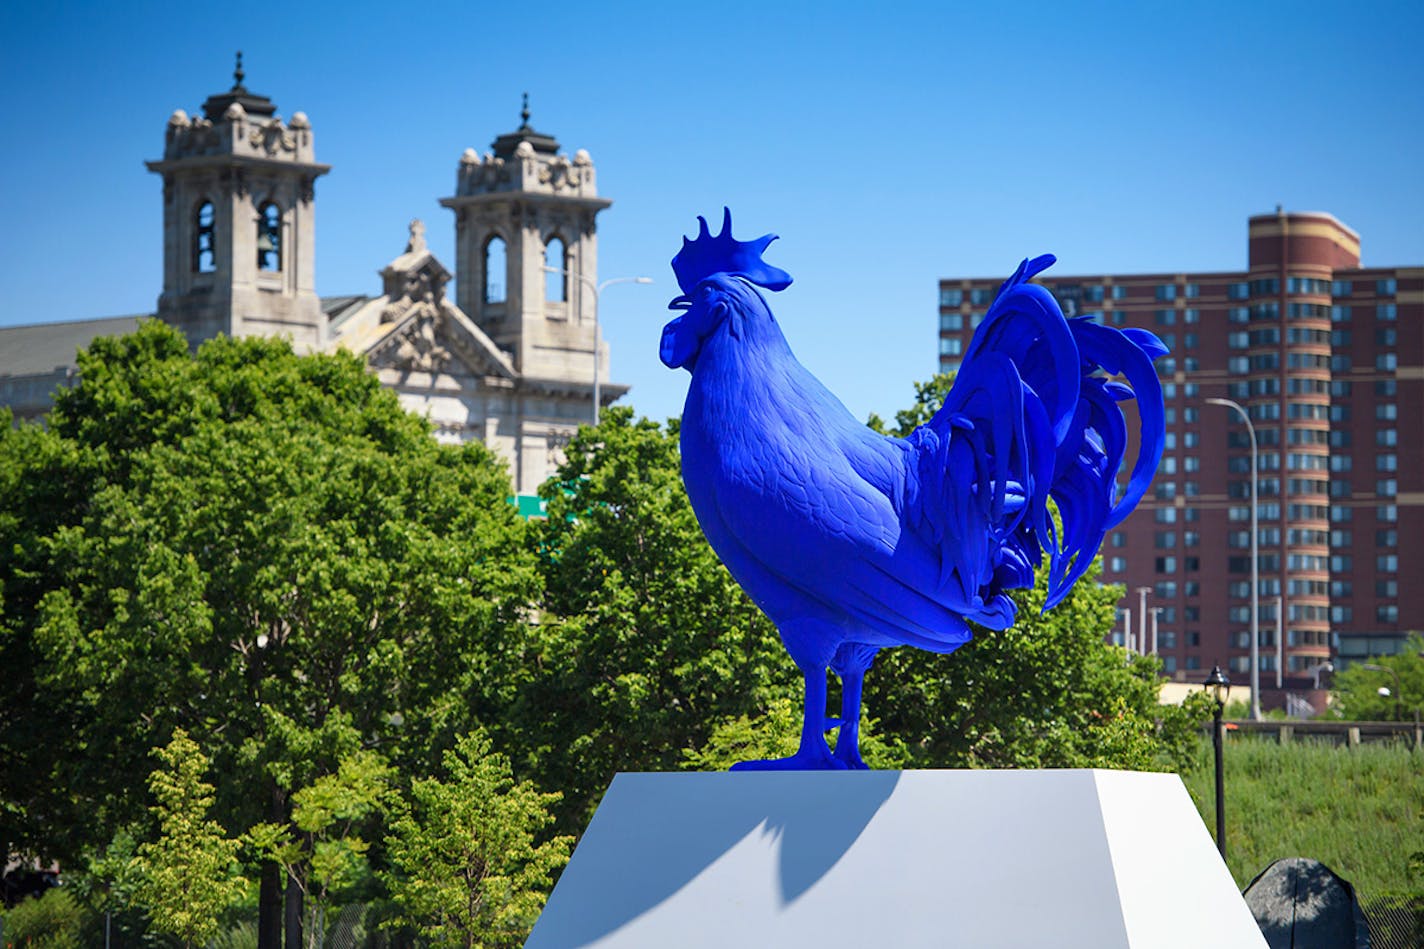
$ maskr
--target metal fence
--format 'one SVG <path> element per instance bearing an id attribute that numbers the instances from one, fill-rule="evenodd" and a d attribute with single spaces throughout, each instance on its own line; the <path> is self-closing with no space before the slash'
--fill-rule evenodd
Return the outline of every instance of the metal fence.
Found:
<path id="1" fill-rule="evenodd" d="M 1369 924 L 1371 940 L 1369 949 L 1419 949 L 1424 946 L 1424 901 L 1410 899 L 1402 897 L 1384 897 L 1362 902 L 1362 907 Z"/>
<path id="2" fill-rule="evenodd" d="M 1224 723 L 1228 731 L 1243 735 L 1274 736 L 1282 745 L 1298 739 L 1324 740 L 1352 747 L 1365 742 L 1394 741 L 1408 742 L 1415 750 L 1424 749 L 1424 726 L 1416 722 L 1318 721 L 1268 719 L 1263 721 L 1231 720 Z"/>

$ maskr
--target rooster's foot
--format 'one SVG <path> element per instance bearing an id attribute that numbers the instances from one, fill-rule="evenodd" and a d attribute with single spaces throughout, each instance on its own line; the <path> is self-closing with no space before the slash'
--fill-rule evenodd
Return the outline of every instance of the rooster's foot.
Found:
<path id="1" fill-rule="evenodd" d="M 839 767 L 851 770 L 869 770 L 869 766 L 864 761 L 856 747 L 843 754 L 838 747 L 833 756 L 836 761 L 840 762 Z"/>
<path id="2" fill-rule="evenodd" d="M 731 766 L 732 771 L 792 771 L 815 770 L 844 770 L 852 766 L 830 754 L 828 749 L 819 753 L 802 751 L 788 758 L 743 761 Z"/>

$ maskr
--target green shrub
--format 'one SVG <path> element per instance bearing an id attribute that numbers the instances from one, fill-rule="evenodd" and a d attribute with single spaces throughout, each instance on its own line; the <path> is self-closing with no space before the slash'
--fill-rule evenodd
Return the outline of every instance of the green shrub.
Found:
<path id="1" fill-rule="evenodd" d="M 79 949 L 87 911 L 72 894 L 61 888 L 48 890 L 42 897 L 26 899 L 4 915 L 4 939 L 6 946 L 22 947 L 26 949 Z"/>
<path id="2" fill-rule="evenodd" d="M 212 949 L 256 949 L 258 942 L 258 934 L 256 922 L 248 920 L 238 922 L 226 930 L 219 932 L 210 945 Z"/>

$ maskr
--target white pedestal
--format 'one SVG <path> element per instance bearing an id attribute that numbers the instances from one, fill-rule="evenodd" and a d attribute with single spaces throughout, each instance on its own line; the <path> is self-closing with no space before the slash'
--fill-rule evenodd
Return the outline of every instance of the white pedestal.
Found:
<path id="1" fill-rule="evenodd" d="M 1078 770 L 1062 771 L 769 772 L 624 774 L 616 776 L 525 946 L 532 949 L 667 947 L 988 947 L 1263 949 L 1266 944 L 1177 775 Z"/>

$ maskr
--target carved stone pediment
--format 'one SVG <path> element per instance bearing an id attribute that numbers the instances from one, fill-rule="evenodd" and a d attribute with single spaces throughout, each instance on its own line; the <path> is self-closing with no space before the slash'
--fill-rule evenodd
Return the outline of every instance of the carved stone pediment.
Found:
<path id="1" fill-rule="evenodd" d="M 430 252 L 424 240 L 424 226 L 419 220 L 411 222 L 410 237 L 405 252 L 382 271 L 386 301 L 380 313 L 380 324 L 392 327 L 367 351 L 370 366 L 377 369 L 394 369 L 404 372 L 453 372 L 460 364 L 474 377 L 494 376 L 511 380 L 517 375 L 508 356 L 445 297 L 445 287 L 451 275 Z"/>
<path id="2" fill-rule="evenodd" d="M 397 279 L 387 281 L 387 295 L 392 300 L 382 312 L 381 323 L 396 322 L 417 306 L 436 311 L 444 297 L 444 285 L 449 276 L 432 258 L 425 265 L 392 275 Z"/>
<path id="3" fill-rule="evenodd" d="M 405 323 L 384 340 L 370 353 L 369 364 L 376 369 L 389 368 L 404 372 L 440 372 L 448 367 L 453 357 L 441 325 L 443 321 L 439 310 L 430 304 L 419 303 L 407 308 Z"/>
<path id="4" fill-rule="evenodd" d="M 381 322 L 386 323 L 402 319 L 414 306 L 424 305 L 437 312 L 444 302 L 446 284 L 452 276 L 430 252 L 424 238 L 424 224 L 417 219 L 410 223 L 410 238 L 404 252 L 381 271 L 385 294 L 391 301 L 382 313 Z"/>

